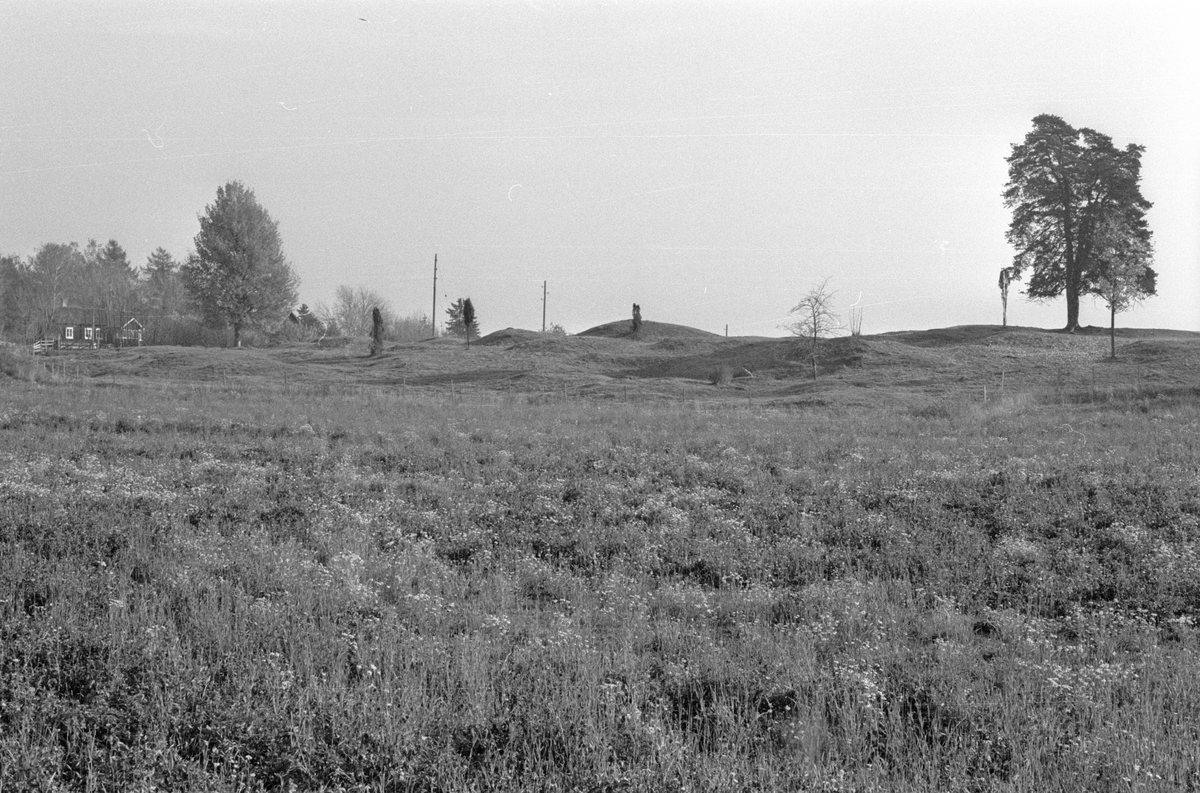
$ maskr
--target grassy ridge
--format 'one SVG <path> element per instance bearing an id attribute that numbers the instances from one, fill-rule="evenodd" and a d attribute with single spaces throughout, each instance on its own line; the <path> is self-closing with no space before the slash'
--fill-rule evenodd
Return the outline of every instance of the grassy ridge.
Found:
<path id="1" fill-rule="evenodd" d="M 465 401 L 364 390 L 351 400 L 329 393 L 174 387 L 86 388 L 9 384 L 0 418 L 0 790 L 582 790 L 1159 789 L 1200 786 L 1200 683 L 1196 675 L 1200 580 L 1200 414 L 1193 400 L 1047 407 L 1022 398 L 919 410 L 768 410 L 587 402 L 536 404 L 516 396 Z"/>

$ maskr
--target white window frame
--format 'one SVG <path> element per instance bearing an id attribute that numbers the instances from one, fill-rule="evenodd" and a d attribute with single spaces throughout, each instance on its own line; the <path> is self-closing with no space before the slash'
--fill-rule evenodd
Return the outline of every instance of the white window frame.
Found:
<path id="1" fill-rule="evenodd" d="M 84 338 L 87 342 L 93 340 L 94 334 L 94 328 L 90 327 L 84 327 Z"/>
<path id="2" fill-rule="evenodd" d="M 64 338 L 68 340 L 74 340 L 74 326 L 66 326 L 64 330 Z"/>

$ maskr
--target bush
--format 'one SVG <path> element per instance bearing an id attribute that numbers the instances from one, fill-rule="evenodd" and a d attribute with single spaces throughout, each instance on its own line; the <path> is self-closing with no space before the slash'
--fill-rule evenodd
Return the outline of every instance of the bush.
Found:
<path id="1" fill-rule="evenodd" d="M 406 317 L 398 317 L 391 322 L 385 333 L 385 340 L 395 342 L 411 342 L 420 341 L 431 338 L 433 331 L 432 326 L 427 317 L 423 315 L 412 314 Z"/>
<path id="2" fill-rule="evenodd" d="M 27 379 L 33 358 L 31 353 L 27 353 L 13 345 L 3 344 L 0 348 L 0 372 L 14 379 Z"/>
<path id="3" fill-rule="evenodd" d="M 734 378 L 734 370 L 729 364 L 721 364 L 710 374 L 710 383 L 717 386 L 722 386 L 730 384 Z"/>
<path id="4" fill-rule="evenodd" d="M 14 379 L 32 382 L 46 382 L 54 379 L 54 375 L 40 359 L 34 355 L 30 347 L 6 344 L 0 344 L 0 373 Z"/>

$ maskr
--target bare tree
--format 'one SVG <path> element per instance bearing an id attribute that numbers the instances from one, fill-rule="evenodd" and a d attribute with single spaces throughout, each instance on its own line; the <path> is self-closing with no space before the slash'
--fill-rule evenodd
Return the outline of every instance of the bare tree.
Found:
<path id="1" fill-rule="evenodd" d="M 362 286 L 356 287 L 341 285 L 336 290 L 333 305 L 329 307 L 320 307 L 336 325 L 343 335 L 357 337 L 369 336 L 373 328 L 373 309 L 378 308 L 385 325 L 391 325 L 395 318 L 390 304 L 375 291 Z"/>
<path id="2" fill-rule="evenodd" d="M 631 335 L 635 337 L 639 334 L 642 326 L 642 320 L 640 306 L 634 302 L 632 310 L 631 331 Z"/>
<path id="3" fill-rule="evenodd" d="M 783 327 L 795 335 L 807 340 L 809 353 L 807 357 L 811 363 L 813 379 L 818 379 L 818 344 L 820 339 L 830 336 L 843 327 L 839 316 L 833 309 L 833 300 L 836 294 L 828 289 L 828 277 L 811 289 L 789 313 L 797 316 L 797 320 Z"/>

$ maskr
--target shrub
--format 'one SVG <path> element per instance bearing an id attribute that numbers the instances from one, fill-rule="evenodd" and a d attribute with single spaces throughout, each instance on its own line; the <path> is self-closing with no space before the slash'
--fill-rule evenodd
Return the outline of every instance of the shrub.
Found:
<path id="1" fill-rule="evenodd" d="M 728 364 L 721 364 L 713 370 L 710 376 L 710 383 L 714 385 L 721 386 L 730 384 L 734 378 L 734 368 Z"/>

